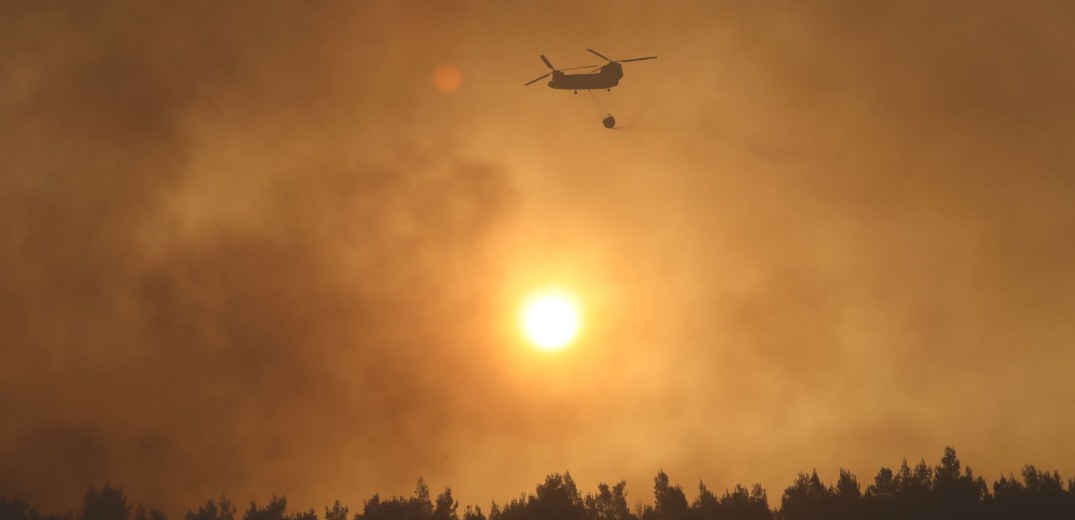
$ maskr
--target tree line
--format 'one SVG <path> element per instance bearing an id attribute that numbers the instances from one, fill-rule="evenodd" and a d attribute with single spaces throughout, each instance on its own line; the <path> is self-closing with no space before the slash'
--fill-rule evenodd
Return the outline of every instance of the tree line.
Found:
<path id="1" fill-rule="evenodd" d="M 924 460 L 912 467 L 904 460 L 896 471 L 884 466 L 864 489 L 854 474 L 841 468 L 836 483 L 825 485 L 815 471 L 800 473 L 780 497 L 778 509 L 771 509 L 765 489 L 757 483 L 748 488 L 738 484 L 718 495 L 699 482 L 697 497 L 689 502 L 681 486 L 672 484 L 663 470 L 654 479 L 654 502 L 639 501 L 629 507 L 625 480 L 612 485 L 600 483 L 596 492 L 582 496 L 569 473 L 549 475 L 535 490 L 502 504 L 492 503 L 487 516 L 479 505 L 468 505 L 461 511 L 449 488 L 434 497 L 423 480 L 419 479 L 413 496 L 383 499 L 375 494 L 363 503 L 362 510 L 351 516 L 349 508 L 338 500 L 319 517 L 315 510 L 289 511 L 285 496 L 275 496 L 264 506 L 251 501 L 239 520 L 964 520 L 1075 520 L 1075 480 L 1064 481 L 1058 472 L 1040 471 L 1033 466 L 1025 466 L 1019 478 L 1009 474 L 993 482 L 991 489 L 982 477 L 974 475 L 970 468 L 962 468 L 954 449 L 949 446 L 937 466 L 928 466 Z M 61 515 L 42 515 L 25 501 L 0 496 L 0 520 L 168 520 L 157 509 L 133 508 L 121 488 L 106 483 L 101 487 L 90 486 L 80 509 Z M 183 520 L 236 520 L 238 509 L 225 495 L 187 511 Z"/>

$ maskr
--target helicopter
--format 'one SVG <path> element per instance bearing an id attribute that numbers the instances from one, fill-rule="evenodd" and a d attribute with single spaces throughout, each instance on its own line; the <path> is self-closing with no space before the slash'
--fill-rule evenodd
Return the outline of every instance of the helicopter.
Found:
<path id="1" fill-rule="evenodd" d="M 543 54 L 539 57 L 551 71 L 539 77 L 524 84 L 525 87 L 552 75 L 552 79 L 547 84 L 550 88 L 568 90 L 572 90 L 577 94 L 578 90 L 610 89 L 618 84 L 623 75 L 622 63 L 654 59 L 658 56 L 652 56 L 620 60 L 612 60 L 592 49 L 586 50 L 609 62 L 602 66 L 590 65 L 557 70 Z M 564 74 L 564 70 L 586 69 L 596 67 L 590 73 Z"/>
<path id="2" fill-rule="evenodd" d="M 597 89 L 605 89 L 609 91 L 618 84 L 623 75 L 622 63 L 655 59 L 658 56 L 651 56 L 619 60 L 613 60 L 592 49 L 586 50 L 608 62 L 602 66 L 591 65 L 561 69 L 556 69 L 544 55 L 540 55 L 540 59 L 551 71 L 524 84 L 524 86 L 528 86 L 541 80 L 551 75 L 552 79 L 546 85 L 552 89 L 571 90 L 577 95 L 579 90 L 591 91 Z M 615 118 L 609 114 L 602 122 L 606 128 L 612 129 L 615 124 Z M 563 71 L 593 68 L 587 73 L 565 74 Z"/>

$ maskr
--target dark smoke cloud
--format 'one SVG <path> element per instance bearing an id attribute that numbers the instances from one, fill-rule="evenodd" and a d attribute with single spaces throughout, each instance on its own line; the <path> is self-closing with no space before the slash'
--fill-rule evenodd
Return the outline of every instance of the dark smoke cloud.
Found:
<path id="1" fill-rule="evenodd" d="M 335 72 L 340 63 L 326 57 L 344 12 L 275 5 L 256 13 L 229 7 L 172 11 L 136 5 L 31 9 L 6 16 L 4 131 L 4 410 L 13 428 L 5 428 L 2 455 L 5 492 L 28 495 L 47 507 L 68 506 L 88 483 L 109 479 L 129 487 L 137 498 L 172 508 L 223 489 L 259 493 L 310 480 L 345 457 L 371 484 L 396 471 L 416 476 L 395 462 L 406 457 L 439 461 L 449 421 L 460 418 L 459 401 L 482 390 L 481 365 L 465 355 L 468 316 L 481 304 L 482 239 L 510 209 L 513 191 L 502 168 L 460 157 L 446 138 L 423 144 L 401 136 L 384 138 L 393 148 L 377 159 L 377 136 L 365 135 L 386 110 L 379 87 Z M 414 81 L 403 77 L 391 91 L 403 97 Z M 376 32 L 375 19 L 346 28 Z M 350 67 L 372 65 L 360 52 Z"/>

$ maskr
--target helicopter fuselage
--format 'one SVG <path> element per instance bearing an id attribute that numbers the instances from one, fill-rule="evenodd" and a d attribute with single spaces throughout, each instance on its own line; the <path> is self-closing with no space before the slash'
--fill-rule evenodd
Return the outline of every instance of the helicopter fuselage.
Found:
<path id="1" fill-rule="evenodd" d="M 609 89 L 617 85 L 623 76 L 622 65 L 614 62 L 602 66 L 594 73 L 568 74 L 558 71 L 552 72 L 552 79 L 546 84 L 549 88 L 568 90 L 586 90 Z"/>

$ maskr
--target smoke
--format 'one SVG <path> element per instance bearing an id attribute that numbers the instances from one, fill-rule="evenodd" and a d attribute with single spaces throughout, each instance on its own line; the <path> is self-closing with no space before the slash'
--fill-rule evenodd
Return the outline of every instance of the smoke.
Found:
<path id="1" fill-rule="evenodd" d="M 465 502 L 512 497 L 552 471 L 569 469 L 582 486 L 627 478 L 639 498 L 659 467 L 684 484 L 701 477 L 714 489 L 758 479 L 776 496 L 798 471 L 816 466 L 824 477 L 845 464 L 867 481 L 879 465 L 938 455 L 946 443 L 986 476 L 1032 463 L 1069 472 L 1070 389 L 1061 384 L 1070 356 L 1074 250 L 1065 239 L 1072 212 L 1070 93 L 1075 82 L 1071 10 L 1059 4 L 863 5 L 838 2 L 743 6 L 561 3 L 530 7 L 466 2 L 367 2 L 359 4 L 12 5 L 0 15 L 0 293 L 0 417 L 0 492 L 26 497 L 47 512 L 71 508 L 91 481 L 123 485 L 134 500 L 177 513 L 223 491 L 240 501 L 284 492 L 299 507 L 409 491 L 416 477 L 453 488 Z M 556 358 L 531 352 L 514 337 L 514 308 L 528 292 L 551 283 L 577 292 L 587 311 L 580 343 Z M 623 85 L 599 96 L 629 132 L 607 132 L 586 97 L 520 84 L 544 72 L 538 53 L 565 67 L 589 63 L 588 47 L 618 59 L 657 54 L 659 60 L 626 64 Z M 447 63 L 463 74 L 458 92 L 434 89 L 433 72 Z"/>
<path id="2" fill-rule="evenodd" d="M 482 306 L 483 240 L 510 211 L 514 191 L 502 167 L 457 154 L 449 137 L 421 144 L 394 127 L 379 136 L 371 129 L 385 118 L 378 85 L 335 74 L 342 58 L 326 59 L 338 14 L 276 5 L 253 15 L 245 9 L 168 12 L 135 5 L 11 13 L 5 67 L 5 91 L 4 264 L 4 415 L 17 418 L 3 438 L 4 489 L 52 506 L 70 503 L 88 483 L 111 478 L 145 501 L 175 508 L 220 489 L 265 492 L 299 481 L 310 481 L 344 458 L 371 483 L 394 471 L 416 476 L 395 461 L 407 457 L 438 462 L 461 400 L 483 388 L 479 363 L 464 354 L 473 313 Z M 394 87 L 395 96 L 422 85 L 406 76 Z M 371 58 L 358 57 L 351 67 L 376 67 Z M 376 454 L 370 462 L 355 454 Z"/>

